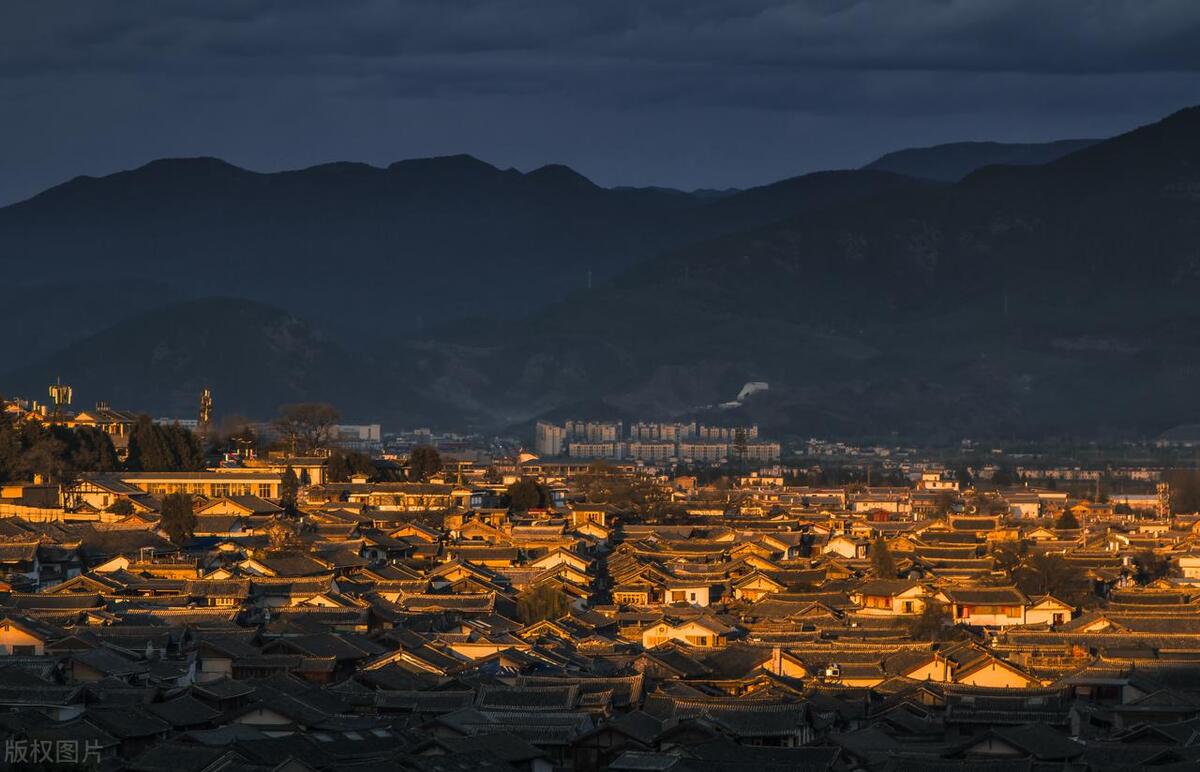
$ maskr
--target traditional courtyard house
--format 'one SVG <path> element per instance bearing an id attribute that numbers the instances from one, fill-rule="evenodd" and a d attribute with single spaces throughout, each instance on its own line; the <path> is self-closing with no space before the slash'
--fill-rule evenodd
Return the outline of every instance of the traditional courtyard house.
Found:
<path id="1" fill-rule="evenodd" d="M 333 567 L 330 563 L 308 554 L 294 552 L 290 553 L 269 554 L 259 557 L 252 557 L 238 563 L 238 568 L 246 574 L 256 577 L 315 577 L 329 575 Z"/>
<path id="2" fill-rule="evenodd" d="M 1040 526 L 1024 532 L 1024 539 L 1037 543 L 1057 541 L 1061 538 L 1059 533 L 1055 530 L 1050 528 Z"/>
<path id="3" fill-rule="evenodd" d="M 742 577 L 733 583 L 733 594 L 736 599 L 754 602 L 768 595 L 785 591 L 788 587 L 762 571 L 754 571 Z"/>
<path id="4" fill-rule="evenodd" d="M 1026 610 L 1025 617 L 1025 623 L 1030 625 L 1043 624 L 1054 626 L 1060 625 L 1071 620 L 1074 612 L 1074 607 L 1050 595 L 1046 595 L 1030 599 L 1031 603 Z"/>
<path id="5" fill-rule="evenodd" d="M 696 648 L 718 648 L 727 644 L 735 630 L 710 616 L 701 616 L 689 619 L 681 619 L 673 617 L 663 617 L 644 628 L 641 638 L 643 646 L 648 649 L 673 641 L 683 643 Z"/>
<path id="6" fill-rule="evenodd" d="M 198 506 L 195 511 L 198 516 L 270 517 L 280 515 L 284 511 L 282 507 L 258 496 L 250 495 L 233 495 L 218 498 L 207 501 Z"/>
<path id="7" fill-rule="evenodd" d="M 229 608 L 240 606 L 248 601 L 250 596 L 250 579 L 229 579 L 225 580 L 188 580 L 182 593 L 197 605 Z"/>
<path id="8" fill-rule="evenodd" d="M 0 620 L 0 655 L 23 656 L 41 656 L 45 653 L 47 644 L 66 636 L 65 631 L 49 624 L 33 618 L 10 614 Z"/>
<path id="9" fill-rule="evenodd" d="M 1032 723 L 1014 727 L 992 727 L 979 736 L 971 738 L 960 746 L 953 755 L 961 758 L 987 760 L 983 763 L 1006 760 L 1023 760 L 1030 769 L 1036 764 L 1064 767 L 1084 754 L 1085 746 L 1070 739 L 1054 729 L 1043 724 Z"/>
<path id="10" fill-rule="evenodd" d="M 655 602 L 659 591 L 655 584 L 643 578 L 637 578 L 614 586 L 611 591 L 613 602 L 620 605 L 637 606 L 648 606 Z"/>
<path id="11" fill-rule="evenodd" d="M 575 504 L 567 507 L 569 520 L 572 526 L 577 528 L 586 523 L 594 523 L 608 528 L 612 523 L 614 512 L 607 504 L 597 505 Z"/>
<path id="12" fill-rule="evenodd" d="M 941 599 L 950 604 L 953 619 L 956 623 L 987 627 L 1002 627 L 1025 624 L 1025 613 L 1030 601 L 1016 587 L 958 587 L 950 586 L 941 590 Z"/>
<path id="13" fill-rule="evenodd" d="M 908 580 L 873 579 L 867 581 L 850 591 L 850 599 L 861 607 L 858 613 L 865 615 L 890 616 L 920 615 L 925 607 L 926 591 L 918 582 Z"/>
<path id="14" fill-rule="evenodd" d="M 204 515 L 197 516 L 193 536 L 201 538 L 212 537 L 223 539 L 230 539 L 249 535 L 246 531 L 244 518 L 235 515 Z"/>
<path id="15" fill-rule="evenodd" d="M 516 565 L 520 558 L 520 551 L 515 547 L 493 546 L 480 546 L 461 543 L 445 545 L 444 551 L 446 560 L 457 560 L 491 568 L 502 568 Z"/>
<path id="16" fill-rule="evenodd" d="M 692 606 L 705 607 L 710 604 L 710 594 L 711 586 L 705 583 L 689 582 L 678 580 L 674 580 L 667 583 L 663 589 L 663 604 L 675 604 L 684 603 Z"/>
<path id="17" fill-rule="evenodd" d="M 43 589 L 48 588 L 79 575 L 83 569 L 83 562 L 79 552 L 80 541 L 70 541 L 54 542 L 42 541 L 38 543 L 37 556 L 40 576 L 38 585 Z"/>
<path id="18" fill-rule="evenodd" d="M 856 539 L 846 536 L 833 536 L 821 548 L 821 554 L 834 554 L 847 559 L 863 559 L 867 557 L 870 543 L 865 539 Z"/>
<path id="19" fill-rule="evenodd" d="M 1012 492 L 1005 494 L 1005 499 L 1008 503 L 1010 516 L 1019 520 L 1032 520 L 1041 516 L 1042 498 L 1035 492 Z"/>
<path id="20" fill-rule="evenodd" d="M 954 683 L 978 687 L 986 687 L 1010 689 L 1039 687 L 1044 684 L 1033 675 L 1012 663 L 991 655 L 986 655 L 961 664 L 955 669 L 952 675 Z"/>
<path id="21" fill-rule="evenodd" d="M 19 541 L 0 542 L 0 576 L 11 585 L 19 585 L 27 587 L 36 587 L 40 584 L 41 570 L 39 555 L 39 542 L 35 540 L 31 541 Z"/>
<path id="22" fill-rule="evenodd" d="M 135 485 L 125 482 L 115 475 L 94 474 L 82 476 L 63 488 L 63 505 L 67 510 L 77 513 L 85 510 L 95 514 L 95 519 L 101 522 L 115 522 L 122 517 L 109 511 L 120 501 L 127 501 L 135 512 L 157 512 L 161 506 L 161 502 L 143 489 Z"/>
<path id="23" fill-rule="evenodd" d="M 441 538 L 441 533 L 434 529 L 414 522 L 410 522 L 388 531 L 388 535 L 395 538 L 401 538 L 411 542 L 416 541 L 428 543 L 437 543 Z"/>
<path id="24" fill-rule="evenodd" d="M 1200 554 L 1194 553 L 1181 554 L 1175 559 L 1183 578 L 1190 580 L 1200 580 Z"/>

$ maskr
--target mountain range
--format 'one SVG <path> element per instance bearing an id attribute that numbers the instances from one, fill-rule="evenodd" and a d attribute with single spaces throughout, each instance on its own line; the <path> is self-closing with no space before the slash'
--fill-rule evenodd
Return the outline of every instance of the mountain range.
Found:
<path id="1" fill-rule="evenodd" d="M 1016 166 L 1042 165 L 1099 142 L 1099 139 L 1070 139 L 1043 143 L 966 142 L 945 144 L 924 148 L 910 148 L 888 153 L 862 168 L 946 182 L 957 182 L 985 166 L 997 165 Z"/>
<path id="2" fill-rule="evenodd" d="M 744 191 L 601 188 L 561 165 L 525 173 L 501 170 L 467 156 L 401 162 L 386 169 L 341 163 L 276 174 L 256 174 L 213 159 L 172 159 L 103 178 L 80 178 L 0 211 L 0 259 L 20 281 L 0 319 L 29 328 L 0 382 L 3 392 L 37 394 L 57 375 L 98 399 L 170 415 L 191 416 L 201 385 L 213 385 L 219 410 L 265 416 L 280 402 L 326 398 L 353 419 L 503 428 L 573 411 L 653 418 L 706 415 L 759 421 L 769 433 L 793 436 L 902 437 L 931 442 L 969 437 L 1141 436 L 1200 419 L 1189 387 L 1200 368 L 1200 312 L 1193 310 L 1200 272 L 1200 109 L 1194 107 L 1113 139 L 1009 147 L 973 143 L 889 154 L 864 169 L 811 174 Z M 769 382 L 770 390 L 730 409 L 715 408 L 752 380 Z"/>

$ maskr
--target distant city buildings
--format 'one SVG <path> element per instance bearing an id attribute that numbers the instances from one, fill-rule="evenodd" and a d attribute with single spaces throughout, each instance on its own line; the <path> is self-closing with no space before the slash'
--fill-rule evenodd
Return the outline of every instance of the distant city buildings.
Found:
<path id="1" fill-rule="evenodd" d="M 668 423 L 640 422 L 631 424 L 626 431 L 622 422 L 609 422 L 572 420 L 560 425 L 541 420 L 535 426 L 535 451 L 542 456 L 564 456 L 583 459 L 628 460 L 656 463 L 672 461 L 703 463 L 718 463 L 734 461 L 757 464 L 773 462 L 781 457 L 780 443 L 761 439 L 758 426 L 720 426 L 695 423 Z"/>

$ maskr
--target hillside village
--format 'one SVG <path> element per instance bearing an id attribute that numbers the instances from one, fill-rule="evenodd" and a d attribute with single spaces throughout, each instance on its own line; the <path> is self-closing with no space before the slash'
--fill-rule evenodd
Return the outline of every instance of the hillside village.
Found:
<path id="1" fill-rule="evenodd" d="M 1200 765 L 1200 515 L 1171 511 L 1169 490 L 1097 501 L 1045 486 L 968 484 L 934 465 L 912 470 L 905 485 L 802 486 L 771 467 L 699 478 L 642 463 L 517 455 L 465 461 L 421 445 L 376 471 L 335 469 L 336 451 L 236 453 L 198 471 L 112 469 L 55 480 L 7 480 L 0 491 L 0 724 L 8 765 L 72 758 L 95 769 L 164 772 L 380 770 L 712 770 L 747 764 L 770 770 L 1184 770 Z M 122 437 L 138 432 L 131 414 L 84 412 L 60 421 Z"/>

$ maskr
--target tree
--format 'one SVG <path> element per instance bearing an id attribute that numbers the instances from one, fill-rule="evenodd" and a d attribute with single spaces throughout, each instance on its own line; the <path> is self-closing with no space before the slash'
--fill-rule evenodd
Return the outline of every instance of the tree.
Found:
<path id="1" fill-rule="evenodd" d="M 1056 521 L 1054 527 L 1060 530 L 1075 530 L 1080 528 L 1080 523 L 1073 513 L 1068 509 L 1064 509 L 1062 513 Z"/>
<path id="2" fill-rule="evenodd" d="M 188 429 L 175 425 L 165 426 L 156 424 L 147 416 L 140 416 L 131 431 L 126 466 L 130 471 L 194 471 L 203 468 L 204 463 L 203 454 L 196 436 Z"/>
<path id="3" fill-rule="evenodd" d="M 442 469 L 442 460 L 437 450 L 431 446 L 421 445 L 413 448 L 410 454 L 408 464 L 409 478 L 414 481 L 425 481 Z"/>
<path id="4" fill-rule="evenodd" d="M 300 486 L 300 482 L 292 467 L 288 464 L 282 479 L 280 491 L 280 504 L 288 515 L 294 515 L 296 511 L 297 500 Z"/>
<path id="5" fill-rule="evenodd" d="M 27 440 L 20 459 L 20 468 L 25 472 L 25 476 L 39 475 L 49 482 L 62 482 L 74 476 L 76 471 L 70 463 L 67 443 L 57 437 L 53 431 L 42 428 L 37 430 L 30 429 L 23 432 Z"/>
<path id="6" fill-rule="evenodd" d="M 1165 577 L 1170 569 L 1170 561 L 1165 557 L 1157 554 L 1150 550 L 1145 550 L 1136 555 L 1132 561 L 1136 571 L 1134 579 L 1138 584 L 1145 585 Z"/>
<path id="7" fill-rule="evenodd" d="M 953 621 L 948 610 L 945 605 L 932 599 L 927 599 L 921 614 L 914 618 L 909 625 L 909 634 L 914 640 L 927 641 L 934 641 L 943 640 L 953 635 Z"/>
<path id="8" fill-rule="evenodd" d="M 1170 498 L 1170 508 L 1172 513 L 1187 513 L 1200 512 L 1200 472 L 1192 470 L 1175 469 L 1164 472 L 1164 480 L 1169 484 Z"/>
<path id="9" fill-rule="evenodd" d="M 523 478 L 509 485 L 507 490 L 510 510 L 516 512 L 525 512 L 532 508 L 547 506 L 549 502 L 549 492 L 535 480 L 527 478 Z"/>
<path id="10" fill-rule="evenodd" d="M 545 582 L 522 591 L 517 597 L 517 609 L 520 620 L 527 625 L 538 621 L 558 619 L 568 612 L 570 605 L 569 600 L 565 594 L 551 583 Z"/>
<path id="11" fill-rule="evenodd" d="M 739 470 L 744 470 L 748 451 L 747 431 L 743 428 L 739 426 L 735 431 L 732 446 L 733 454 Z"/>
<path id="12" fill-rule="evenodd" d="M 286 522 L 282 519 L 276 518 L 267 529 L 269 547 L 266 551 L 267 554 L 281 554 L 292 553 L 302 550 L 303 544 L 294 524 L 296 521 Z"/>
<path id="13" fill-rule="evenodd" d="M 89 427 L 69 428 L 61 425 L 45 426 L 35 422 L 23 422 L 19 424 L 5 416 L 0 419 L 0 481 L 27 479 L 37 475 L 51 482 L 67 481 L 82 473 L 115 471 L 118 467 L 116 453 L 108 433 Z"/>
<path id="14" fill-rule="evenodd" d="M 184 493 L 171 493 L 164 497 L 162 503 L 160 527 L 168 534 L 171 541 L 177 545 L 183 545 L 191 538 L 194 533 L 196 522 L 193 505 L 193 500 L 190 494 Z"/>
<path id="15" fill-rule="evenodd" d="M 118 498 L 108 509 L 109 513 L 125 516 L 133 514 L 134 510 L 132 502 L 126 498 Z"/>
<path id="16" fill-rule="evenodd" d="M 295 403 L 281 406 L 274 426 L 284 441 L 287 450 L 294 455 L 310 454 L 328 445 L 340 416 L 334 407 L 325 403 Z"/>
<path id="17" fill-rule="evenodd" d="M 1013 574 L 1014 581 L 1020 590 L 1029 596 L 1052 595 L 1065 599 L 1074 593 L 1078 573 L 1061 554 L 1038 553 L 1029 557 Z"/>
<path id="18" fill-rule="evenodd" d="M 885 540 L 880 536 L 873 543 L 871 549 L 871 563 L 875 576 L 879 578 L 894 579 L 897 574 L 896 562 Z"/>
<path id="19" fill-rule="evenodd" d="M 992 482 L 997 486 L 1010 486 L 1016 484 L 1017 480 L 1017 476 L 1015 471 L 1009 464 L 1000 464 L 993 473 Z"/>
<path id="20" fill-rule="evenodd" d="M 329 482 L 348 482 L 352 476 L 358 474 L 367 475 L 369 479 L 377 478 L 378 474 L 377 467 L 368 455 L 358 452 L 347 452 L 339 450 L 331 453 L 326 469 Z"/>
<path id="21" fill-rule="evenodd" d="M 992 552 L 993 557 L 996 567 L 1011 575 L 1023 562 L 1028 552 L 1029 543 L 1024 540 L 1000 542 Z"/>
<path id="22" fill-rule="evenodd" d="M 947 491 L 943 491 L 938 493 L 935 499 L 935 513 L 938 518 L 945 518 L 952 510 L 957 499 L 954 493 Z"/>

